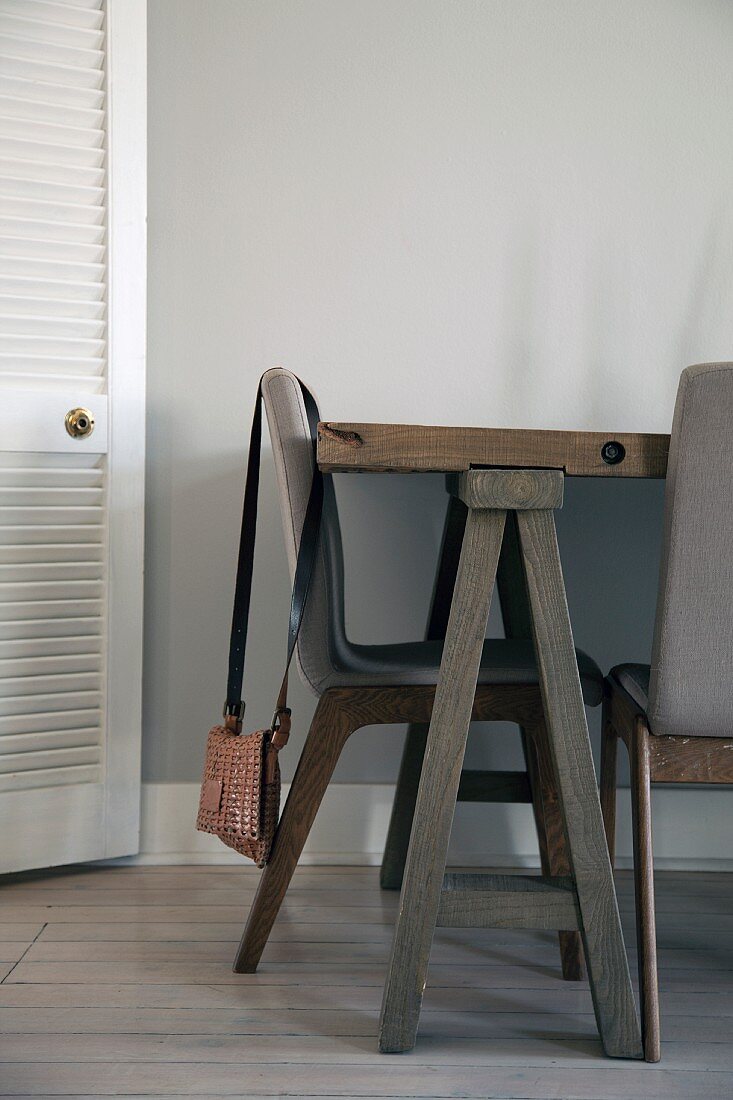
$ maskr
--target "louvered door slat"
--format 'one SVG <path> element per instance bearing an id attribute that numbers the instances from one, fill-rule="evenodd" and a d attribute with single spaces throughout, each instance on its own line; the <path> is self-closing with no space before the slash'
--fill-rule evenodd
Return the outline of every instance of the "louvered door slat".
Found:
<path id="1" fill-rule="evenodd" d="M 24 624 L 36 620 L 57 619 L 75 619 L 79 617 L 101 617 L 104 607 L 102 599 L 65 599 L 61 600 L 44 600 L 0 602 L 0 624 L 16 624 L 21 633 Z"/>
<path id="2" fill-rule="evenodd" d="M 86 646 L 78 653 L 38 656 L 20 656 L 17 652 L 10 658 L 0 657 L 0 673 L 7 678 L 56 674 L 60 675 L 72 672 L 84 672 L 91 668 L 100 669 L 101 665 L 101 654 L 85 652 Z"/>
<path id="3" fill-rule="evenodd" d="M 89 506 L 101 506 L 103 502 L 103 490 L 101 486 L 80 482 L 65 484 L 58 482 L 42 485 L 33 484 L 29 477 L 24 483 L 7 478 L 4 485 L 0 486 L 0 506 L 17 504 L 20 500 L 26 505 L 40 505 L 63 506 L 71 504 L 77 504 Z"/>
<path id="4" fill-rule="evenodd" d="M 0 458 L 3 469 L 3 483 L 10 486 L 49 487 L 56 485 L 61 487 L 72 486 L 101 488 L 104 483 L 104 471 L 100 458 L 96 453 L 84 454 L 74 454 L 56 453 L 52 457 L 42 452 L 30 452 L 24 453 L 7 453 Z"/>
<path id="5" fill-rule="evenodd" d="M 104 292 L 104 262 L 97 260 L 92 261 L 84 260 L 76 261 L 67 256 L 59 260 L 27 255 L 27 248 L 15 255 L 9 253 L 4 247 L 4 242 L 0 239 L 0 277 L 13 293 L 12 279 L 17 276 L 26 280 L 22 286 L 28 287 L 27 279 L 33 279 L 39 282 L 52 281 L 56 283 L 99 287 L 100 291 Z"/>
<path id="6" fill-rule="evenodd" d="M 100 523 L 89 523 L 73 525 L 66 523 L 53 525 L 45 524 L 34 525 L 31 517 L 27 517 L 29 521 L 25 525 L 19 524 L 4 526 L 0 523 L 0 537 L 5 545 L 12 547 L 20 545 L 42 549 L 44 545 L 50 543 L 55 545 L 64 542 L 68 544 L 97 541 L 101 546 L 104 538 L 104 526 Z"/>
<path id="7" fill-rule="evenodd" d="M 57 180 L 35 179 L 20 175 L 21 169 L 16 168 L 16 172 L 4 171 L 0 165 L 0 195 L 10 198 L 17 197 L 30 200 L 56 201 L 86 207 L 104 206 L 104 189 L 98 186 L 85 185 L 80 182 L 66 183 Z"/>
<path id="8" fill-rule="evenodd" d="M 70 324 L 82 324 L 86 326 L 93 322 L 102 324 L 102 328 L 93 331 L 104 333 L 105 304 L 102 299 L 66 298 L 54 298 L 47 296 L 31 296 L 1 295 L 0 300 L 0 316 L 16 323 L 19 329 L 22 324 L 28 325 L 27 318 L 32 318 L 34 323 L 68 322 Z"/>
<path id="9" fill-rule="evenodd" d="M 85 706 L 81 699 L 76 708 L 70 707 L 63 711 L 39 709 L 35 712 L 29 710 L 21 714 L 0 715 L 0 736 L 16 736 L 27 733 L 45 733 L 50 735 L 56 731 L 82 728 L 93 731 L 87 736 L 87 742 L 92 739 L 100 719 L 100 708 L 93 704 Z"/>
<path id="10" fill-rule="evenodd" d="M 105 249 L 103 244 L 77 241 L 61 235 L 54 238 L 39 231 L 39 227 L 35 226 L 33 232 L 18 219 L 13 225 L 10 218 L 5 220 L 12 232 L 0 230 L 0 256 L 23 257 L 30 261 L 54 261 L 60 266 L 64 264 L 102 264 L 105 257 Z"/>
<path id="11" fill-rule="evenodd" d="M 57 636 L 48 635 L 38 638 L 32 638 L 5 640 L 0 639 L 0 661 L 15 661 L 20 663 L 27 660 L 49 657 L 64 657 L 78 655 L 101 654 L 103 650 L 102 639 L 99 634 L 78 632 L 74 634 L 61 633 Z M 80 630 L 78 619 L 75 627 Z"/>
<path id="12" fill-rule="evenodd" d="M 73 579 L 67 577 L 58 581 L 46 581 L 35 579 L 29 581 L 3 580 L 0 572 L 0 603 L 25 595 L 29 601 L 36 600 L 70 599 L 75 601 L 82 598 L 91 598 L 100 599 L 104 596 L 103 582 L 99 580 Z"/>
<path id="13" fill-rule="evenodd" d="M 106 309 L 103 297 L 104 287 L 97 283 L 46 278 L 42 273 L 35 278 L 25 275 L 12 275 L 6 272 L 0 279 L 0 299 L 17 301 L 41 301 L 69 303 L 76 300 L 88 303 L 101 303 L 102 309 Z"/>
<path id="14" fill-rule="evenodd" d="M 105 6 L 105 0 L 47 0 L 58 7 L 66 7 L 83 8 L 97 11 L 101 11 Z M 42 0 L 32 0 L 33 3 L 42 2 Z"/>
<path id="15" fill-rule="evenodd" d="M 0 32 L 18 35 L 26 39 L 35 40 L 41 44 L 64 45 L 101 52 L 104 38 L 101 26 L 95 27 L 84 26 L 58 19 L 59 9 L 48 5 L 46 13 L 40 13 L 34 8 L 32 3 L 26 3 L 24 7 L 19 9 L 16 5 L 4 5 L 0 11 Z"/>
<path id="16" fill-rule="evenodd" d="M 4 215 L 10 218 L 15 217 L 43 225 L 56 223 L 68 226 L 75 231 L 77 226 L 99 227 L 104 225 L 105 214 L 104 207 L 99 202 L 85 204 L 78 202 L 63 202 L 52 197 L 37 198 L 29 196 L 3 195 L 2 199 Z M 94 234 L 93 239 L 100 239 L 100 234 Z"/>
<path id="17" fill-rule="evenodd" d="M 33 776 L 27 775 L 28 779 L 37 778 L 38 772 L 46 774 L 50 771 L 71 766 L 98 764 L 100 759 L 100 751 L 98 747 L 92 746 L 79 746 L 77 747 L 50 747 L 44 751 L 44 757 L 51 767 L 47 769 L 39 769 L 36 765 L 36 755 L 28 752 L 12 753 L 0 758 L 0 779 L 15 773 L 37 773 Z"/>
<path id="18" fill-rule="evenodd" d="M 0 717 L 24 716 L 42 713 L 45 715 L 57 711 L 75 710 L 79 708 L 101 708 L 103 697 L 101 691 L 90 690 L 59 691 L 38 693 L 34 692 L 0 698 Z"/>
<path id="19" fill-rule="evenodd" d="M 45 243 L 59 242 L 88 245 L 103 245 L 105 237 L 104 226 L 102 222 L 95 223 L 89 220 L 69 221 L 54 217 L 54 213 L 44 203 L 44 208 L 40 210 L 40 204 L 29 202 L 23 203 L 21 212 L 15 199 L 4 197 L 1 201 L 0 234 L 15 239 L 26 239 L 39 242 L 39 247 Z"/>
<path id="20" fill-rule="evenodd" d="M 97 144 L 103 145 L 104 111 L 98 107 L 75 104 L 59 101 L 44 100 L 41 95 L 24 97 L 28 90 L 17 79 L 0 78 L 0 115 L 6 118 L 17 118 L 25 120 L 29 125 L 38 125 L 38 111 L 42 110 L 47 123 L 71 128 L 70 132 L 79 136 L 84 144 L 88 143 L 84 140 L 87 129 L 97 135 Z"/>
<path id="21" fill-rule="evenodd" d="M 97 371 L 89 371 L 89 378 L 81 371 L 77 374 L 66 373 L 63 377 L 65 381 L 60 381 L 54 373 L 44 373 L 43 367 L 36 370 L 32 364 L 26 359 L 23 364 L 23 373 L 14 374 L 8 371 L 5 376 L 9 382 L 14 379 L 19 384 L 23 384 L 26 389 L 47 389 L 55 386 L 60 389 L 66 389 L 69 382 L 81 387 L 86 387 L 91 392 L 102 392 L 104 387 L 103 380 L 93 378 Z M 56 366 L 52 365 L 51 372 Z"/>
<path id="22" fill-rule="evenodd" d="M 55 111 L 65 107 L 99 111 L 104 107 L 104 89 L 97 87 L 77 87 L 67 84 L 60 84 L 38 79 L 33 79 L 15 73 L 11 76 L 5 68 L 0 75 L 0 93 L 8 98 L 13 97 L 25 104 L 34 101 L 52 104 Z"/>
<path id="23" fill-rule="evenodd" d="M 97 763 L 85 766 L 53 766 L 48 769 L 31 770 L 24 772 L 15 772 L 8 775 L 0 775 L 0 792 L 17 792 L 46 787 L 58 787 L 82 784 L 96 785 L 100 774 L 100 767 Z"/>
<path id="24" fill-rule="evenodd" d="M 8 56 L 18 61 L 27 59 L 34 65 L 38 64 L 40 58 L 42 64 L 46 64 L 58 69 L 62 67 L 72 74 L 96 73 L 98 79 L 103 67 L 104 55 L 101 50 L 94 48 L 93 44 L 73 45 L 63 41 L 63 36 L 50 24 L 46 25 L 47 35 L 45 39 L 34 36 L 31 21 L 17 20 L 11 25 L 10 16 L 5 22 L 5 28 L 0 28 L 0 49 Z M 72 77 L 68 82 L 74 82 Z"/>
<path id="25" fill-rule="evenodd" d="M 7 562 L 0 563 L 0 584 L 32 582 L 37 584 L 49 581 L 62 581 L 66 584 L 73 581 L 101 580 L 103 576 L 103 563 L 87 562 L 54 562 L 11 563 Z"/>
<path id="26" fill-rule="evenodd" d="M 104 184 L 104 166 L 90 166 L 66 165 L 50 158 L 45 160 L 37 155 L 44 151 L 31 143 L 19 147 L 16 142 L 11 156 L 4 152 L 0 141 L 0 173 L 4 177 L 21 179 L 31 185 L 35 183 L 44 184 L 50 187 L 57 185 L 72 187 L 99 188 Z M 98 199 L 104 203 L 104 189 Z M 26 156 L 18 155 L 18 149 Z M 37 154 L 34 158 L 31 154 Z"/>
<path id="27" fill-rule="evenodd" d="M 96 10 L 86 10 L 79 0 L 70 0 L 70 4 L 65 4 L 60 0 L 5 0 L 3 7 L 4 13 L 34 18 L 38 20 L 44 19 L 57 24 L 64 24 L 69 26 L 99 30 L 103 27 L 103 15 L 100 5 L 96 5 Z"/>
<path id="28" fill-rule="evenodd" d="M 100 90 L 103 86 L 103 72 L 93 67 L 77 67 L 72 64 L 60 62 L 56 57 L 51 61 L 34 57 L 32 51 L 27 48 L 29 44 L 19 45 L 23 41 L 7 35 L 0 37 L 0 57 L 2 57 L 3 73 L 10 78 L 18 77 L 47 85 L 55 85 L 77 89 Z"/>
<path id="29" fill-rule="evenodd" d="M 97 692 L 99 685 L 99 669 L 81 672 L 64 672 L 54 675 L 33 675 L 17 677 L 3 675 L 0 679 L 0 712 L 3 705 L 9 701 L 31 697 L 35 699 L 55 694 L 73 694 L 76 701 L 81 693 Z M 93 741 L 98 742 L 96 735 Z"/>
<path id="30" fill-rule="evenodd" d="M 103 319 L 96 319 L 81 317 L 58 316 L 58 317 L 35 315 L 30 308 L 21 314 L 0 312 L 0 324 L 11 337 L 24 337 L 30 321 L 38 333 L 37 339 L 50 340 L 68 340 L 101 341 L 99 350 L 103 350 L 106 327 Z"/>
<path id="31" fill-rule="evenodd" d="M 2 110 L 2 102 L 0 102 L 0 136 L 29 142 L 41 147 L 41 152 L 45 152 L 43 146 L 48 146 L 52 154 L 56 150 L 79 150 L 79 156 L 74 158 L 73 163 L 98 165 L 102 159 L 97 152 L 102 149 L 104 141 L 104 131 L 90 127 L 65 124 L 58 120 L 57 113 L 53 107 L 44 103 L 34 104 L 36 112 L 43 110 L 46 116 L 43 120 L 21 116 L 15 111 L 8 113 Z M 95 151 L 86 155 L 84 150 Z M 66 152 L 61 159 L 66 160 Z M 42 159 L 54 159 L 50 156 Z"/>
<path id="32" fill-rule="evenodd" d="M 93 727 L 73 727 L 69 729 L 59 729 L 47 732 L 31 732 L 14 735 L 6 735 L 4 742 L 7 754 L 26 754 L 26 760 L 32 760 L 30 754 L 65 748 L 88 748 L 89 742 L 90 730 L 93 736 Z M 37 755 L 35 759 L 41 758 Z"/>

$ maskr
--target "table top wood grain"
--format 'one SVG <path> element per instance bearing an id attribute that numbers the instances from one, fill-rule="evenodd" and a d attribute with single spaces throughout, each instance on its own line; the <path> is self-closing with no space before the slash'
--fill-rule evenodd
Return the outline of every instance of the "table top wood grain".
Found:
<path id="1" fill-rule="evenodd" d="M 567 476 L 665 478 L 670 437 L 664 434 L 570 431 L 473 427 L 449 427 L 396 424 L 345 423 L 329 421 L 319 423 L 317 458 L 323 472 L 449 472 L 466 470 L 473 467 L 525 467 L 562 469 Z"/>

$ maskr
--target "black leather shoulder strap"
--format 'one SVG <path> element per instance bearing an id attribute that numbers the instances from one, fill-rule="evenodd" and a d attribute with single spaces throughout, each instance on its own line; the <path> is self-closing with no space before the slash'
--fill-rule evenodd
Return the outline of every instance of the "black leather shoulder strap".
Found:
<path id="1" fill-rule="evenodd" d="M 262 434 L 262 379 L 260 379 L 251 429 L 230 642 L 227 692 L 224 715 L 228 725 L 240 728 L 244 710 L 242 688 L 253 575 Z M 304 401 L 313 451 L 313 478 L 302 529 L 292 591 L 285 672 L 276 704 L 274 727 L 279 714 L 288 713 L 286 705 L 287 678 L 303 617 L 318 547 L 323 500 L 323 476 L 316 463 L 318 411 L 314 398 L 305 385 L 298 379 Z M 284 728 L 281 743 L 287 739 L 287 732 Z"/>

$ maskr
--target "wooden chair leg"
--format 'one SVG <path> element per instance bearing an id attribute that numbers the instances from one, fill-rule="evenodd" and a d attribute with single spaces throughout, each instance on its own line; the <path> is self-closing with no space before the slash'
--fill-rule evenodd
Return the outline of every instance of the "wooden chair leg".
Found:
<path id="1" fill-rule="evenodd" d="M 548 832 L 545 820 L 539 780 L 539 769 L 537 756 L 533 741 L 526 729 L 520 727 L 520 731 L 523 755 L 532 795 L 533 816 L 537 835 L 541 866 L 543 874 L 550 873 L 544 868 L 549 867 Z"/>
<path id="2" fill-rule="evenodd" d="M 417 796 L 429 727 L 425 724 L 411 724 L 408 728 L 395 794 L 380 874 L 380 885 L 382 889 L 397 890 L 401 888 Z"/>
<path id="3" fill-rule="evenodd" d="M 659 1062 L 661 1055 L 661 1040 L 659 1006 L 655 918 L 651 813 L 651 795 L 648 730 L 642 717 L 638 716 L 635 721 L 630 746 L 633 842 L 634 846 L 634 875 L 636 902 L 637 944 L 644 1053 L 647 1062 Z"/>
<path id="4" fill-rule="evenodd" d="M 602 717 L 600 780 L 600 801 L 611 868 L 615 867 L 616 819 L 616 803 L 617 797 L 616 786 L 618 737 L 610 719 L 610 707 L 608 697 L 604 695 Z"/>
<path id="5" fill-rule="evenodd" d="M 433 709 L 404 878 L 382 1006 L 379 1046 L 381 1053 L 403 1052 L 414 1046 L 445 869 L 446 857 L 471 716 L 485 630 L 504 526 L 503 511 L 472 511 L 468 518 Z"/>
<path id="6" fill-rule="evenodd" d="M 568 876 L 571 872 L 566 839 L 561 812 L 557 785 L 554 776 L 546 728 L 543 724 L 532 731 L 532 736 L 526 736 L 526 754 L 535 810 L 535 821 L 540 839 L 540 850 L 542 874 L 552 876 Z M 582 981 L 585 975 L 584 960 L 581 935 L 576 931 L 567 930 L 558 932 L 563 978 L 568 981 Z"/>
<path id="7" fill-rule="evenodd" d="M 238 950 L 233 969 L 238 973 L 251 973 L 255 972 L 326 789 L 344 745 L 354 728 L 353 720 L 326 692 L 319 700 L 286 802 L 274 841 L 270 859 L 262 874 L 259 885 Z"/>

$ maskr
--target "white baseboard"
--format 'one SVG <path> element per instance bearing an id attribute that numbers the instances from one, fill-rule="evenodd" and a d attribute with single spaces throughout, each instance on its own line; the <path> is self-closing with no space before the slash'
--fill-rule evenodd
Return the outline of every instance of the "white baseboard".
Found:
<path id="1" fill-rule="evenodd" d="M 724 788 L 655 788 L 653 795 L 655 865 L 660 869 L 733 870 L 730 841 L 733 834 L 733 796 Z M 358 784 L 334 784 L 328 789 L 302 857 L 303 864 L 374 865 L 380 863 L 394 790 L 394 785 Z M 216 838 L 196 832 L 194 825 L 199 787 L 194 783 L 143 783 L 141 852 L 125 861 L 140 864 L 241 864 L 241 857 L 225 848 Z M 537 867 L 538 855 L 531 810 L 528 805 L 470 803 L 457 806 L 449 856 L 453 865 L 497 867 Z M 619 791 L 617 861 L 619 867 L 631 866 L 631 821 L 629 791 Z"/>

